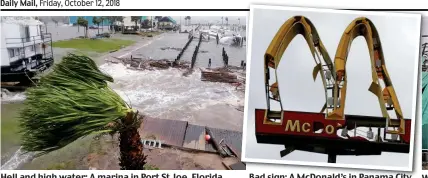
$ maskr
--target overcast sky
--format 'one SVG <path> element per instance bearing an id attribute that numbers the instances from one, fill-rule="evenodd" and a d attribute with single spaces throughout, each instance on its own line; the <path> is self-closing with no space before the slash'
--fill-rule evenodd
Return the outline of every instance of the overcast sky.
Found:
<path id="1" fill-rule="evenodd" d="M 282 24 L 291 17 L 297 15 L 303 15 L 310 19 L 316 27 L 321 38 L 332 59 L 333 59 L 342 34 L 347 26 L 357 17 L 365 16 L 373 21 L 380 35 L 387 68 L 397 95 L 405 118 L 413 118 L 412 109 L 417 100 L 413 97 L 416 91 L 413 83 L 416 76 L 414 72 L 419 53 L 414 49 L 419 49 L 420 22 L 417 18 L 406 16 L 406 17 L 378 15 L 365 15 L 363 11 L 356 14 L 344 14 L 309 11 L 271 10 L 255 9 L 253 19 L 249 19 L 253 25 L 250 50 L 251 55 L 249 91 L 249 97 L 247 101 L 248 110 L 245 158 L 251 158 L 318 162 L 327 163 L 327 155 L 298 151 L 292 153 L 283 158 L 279 157 L 279 152 L 285 148 L 280 145 L 258 144 L 255 137 L 254 112 L 255 108 L 266 109 L 265 101 L 263 56 L 272 39 Z M 319 112 L 325 102 L 324 91 L 319 75 L 315 83 L 312 78 L 312 71 L 315 64 L 308 47 L 302 36 L 297 36 L 291 43 L 283 56 L 278 70 L 279 84 L 284 109 L 289 110 L 315 112 Z M 350 49 L 347 65 L 348 82 L 345 114 L 382 116 L 377 97 L 368 91 L 371 81 L 370 59 L 366 43 L 363 37 L 357 37 Z M 337 156 L 337 163 L 366 165 L 389 166 L 407 167 L 409 162 L 409 154 L 384 153 L 380 156 Z"/>
<path id="2" fill-rule="evenodd" d="M 218 16 L 191 16 L 191 22 L 194 23 L 208 23 L 221 24 L 222 20 L 221 17 L 222 17 L 220 13 Z M 229 23 L 230 24 L 236 24 L 240 23 L 241 25 L 245 25 L 246 23 L 246 17 L 244 16 L 224 16 L 224 17 L 228 17 Z M 173 19 L 177 21 L 177 23 L 180 23 L 180 16 L 171 16 Z M 184 24 L 184 20 L 185 16 L 181 16 L 182 24 Z M 225 18 L 224 18 L 223 23 L 226 24 Z M 241 20 L 238 20 L 239 19 Z"/>

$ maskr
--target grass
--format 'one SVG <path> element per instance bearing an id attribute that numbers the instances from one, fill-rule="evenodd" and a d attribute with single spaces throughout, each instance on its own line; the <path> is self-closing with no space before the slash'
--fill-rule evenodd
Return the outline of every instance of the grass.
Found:
<path id="1" fill-rule="evenodd" d="M 10 103 L 6 104 L 2 103 L 1 112 L 1 151 L 2 155 L 7 153 L 5 152 L 9 152 L 13 153 L 15 148 L 20 146 L 20 134 L 18 134 L 19 130 L 18 116 L 19 116 L 18 112 L 18 108 L 22 107 L 24 105 L 21 103 Z"/>
<path id="2" fill-rule="evenodd" d="M 66 162 L 64 162 L 53 164 L 46 168 L 48 170 L 72 170 L 76 169 L 76 167 L 74 163 L 70 161 Z"/>
<path id="3" fill-rule="evenodd" d="M 118 50 L 119 49 L 123 46 L 125 47 L 131 45 L 135 43 L 135 41 L 128 40 L 114 39 L 93 39 L 95 40 L 89 39 L 70 39 L 72 40 L 68 40 L 53 42 L 53 47 L 62 48 L 69 48 L 76 49 L 84 51 L 94 51 L 100 53 L 102 53 L 114 50 Z"/>
<path id="4" fill-rule="evenodd" d="M 144 169 L 147 170 L 161 170 L 157 167 L 152 165 L 146 164 L 145 166 L 144 164 Z"/>
<path id="5" fill-rule="evenodd" d="M 22 169 L 27 170 L 76 170 L 88 169 L 85 163 L 85 159 L 90 153 L 91 146 L 93 139 L 93 135 L 79 139 L 71 144 L 65 147 L 42 156 L 35 159 L 28 163 L 24 164 Z"/>

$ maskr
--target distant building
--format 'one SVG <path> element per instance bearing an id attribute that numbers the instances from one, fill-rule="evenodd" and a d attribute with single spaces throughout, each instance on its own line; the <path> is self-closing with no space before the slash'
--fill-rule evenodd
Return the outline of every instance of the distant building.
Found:
<path id="1" fill-rule="evenodd" d="M 130 27 L 131 27 L 135 26 L 135 22 L 133 22 L 131 16 L 124 16 L 123 19 L 123 24 L 122 24 L 125 28 Z"/>
<path id="2" fill-rule="evenodd" d="M 77 21 L 79 17 L 81 17 L 88 21 L 88 26 L 96 26 L 93 22 L 93 17 L 95 16 L 70 16 L 69 19 L 69 24 L 77 24 Z M 107 26 L 111 23 L 106 19 L 99 25 L 102 26 Z M 97 16 L 98 18 L 102 16 Z"/>
<path id="3" fill-rule="evenodd" d="M 44 32 L 43 23 L 31 17 L 2 17 L 1 22 L 1 72 L 1 82 L 21 82 L 36 75 L 37 73 L 46 69 L 53 65 L 53 59 L 51 43 L 51 35 Z"/>
<path id="4" fill-rule="evenodd" d="M 129 34 L 133 34 L 137 33 L 140 29 L 142 16 L 139 16 L 139 18 L 140 20 L 136 22 L 132 20 L 132 17 L 134 16 L 123 16 L 123 23 L 121 24 L 123 29 L 122 28 L 122 33 Z"/>
<path id="5" fill-rule="evenodd" d="M 158 21 L 156 17 L 157 16 L 142 16 L 141 18 L 141 22 L 142 28 L 153 28 L 157 27 Z"/>
<path id="6" fill-rule="evenodd" d="M 162 29 L 170 30 L 174 28 L 175 28 L 176 24 L 177 24 L 175 20 L 171 17 L 170 16 L 166 16 L 162 18 L 159 21 L 159 28 Z"/>

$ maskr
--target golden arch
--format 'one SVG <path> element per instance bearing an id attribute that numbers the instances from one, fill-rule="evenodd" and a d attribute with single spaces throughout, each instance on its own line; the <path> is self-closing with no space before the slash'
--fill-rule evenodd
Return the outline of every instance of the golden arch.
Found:
<path id="1" fill-rule="evenodd" d="M 280 28 L 266 51 L 264 58 L 265 76 L 265 84 L 268 110 L 267 115 L 269 114 L 270 108 L 270 101 L 273 100 L 279 102 L 282 110 L 281 97 L 280 99 L 276 70 L 283 54 L 291 41 L 299 34 L 303 35 L 310 48 L 313 57 L 317 65 L 314 69 L 313 74 L 314 80 L 319 72 L 323 81 L 326 97 L 326 103 L 321 111 L 322 113 L 326 109 L 328 98 L 327 94 L 328 90 L 326 75 L 324 71 L 328 71 L 333 75 L 332 79 L 335 81 L 332 88 L 333 102 L 332 111 L 326 111 L 326 119 L 333 120 L 344 120 L 344 114 L 347 84 L 346 73 L 346 63 L 350 47 L 354 39 L 359 36 L 363 36 L 366 40 L 370 55 L 372 74 L 372 83 L 368 90 L 378 97 L 379 103 L 383 116 L 388 119 L 388 126 L 393 127 L 398 127 L 398 130 L 388 130 L 387 133 L 395 133 L 404 134 L 404 121 L 401 109 L 390 78 L 387 71 L 379 35 L 373 23 L 368 19 L 364 17 L 357 18 L 349 24 L 342 36 L 336 52 L 335 59 L 333 64 L 314 26 L 306 17 L 300 16 L 294 16 L 286 21 Z M 400 125 L 393 125 L 387 110 L 394 110 L 397 117 L 400 121 Z M 275 83 L 269 86 L 270 72 L 270 68 L 275 69 Z M 321 71 L 323 62 L 327 68 Z"/>
<path id="2" fill-rule="evenodd" d="M 313 78 L 315 79 L 318 73 L 322 76 L 323 81 L 323 85 L 326 86 L 327 82 L 324 77 L 325 73 L 321 71 L 322 64 L 325 64 L 325 66 L 329 71 L 334 72 L 333 67 L 333 63 L 320 38 L 316 29 L 310 20 L 302 16 L 296 16 L 287 20 L 281 27 L 275 36 L 267 50 L 265 56 L 265 63 L 264 61 L 265 69 L 265 85 L 268 108 L 270 108 L 270 99 L 279 102 L 282 110 L 281 97 L 280 99 L 279 88 L 277 78 L 277 68 L 281 60 L 283 54 L 288 46 L 295 37 L 299 34 L 303 36 L 307 43 L 310 49 L 312 55 L 316 64 L 313 73 Z M 269 68 L 275 69 L 275 83 L 271 85 L 269 83 L 270 77 L 270 73 Z M 325 90 L 326 98 L 327 100 L 327 90 Z"/>

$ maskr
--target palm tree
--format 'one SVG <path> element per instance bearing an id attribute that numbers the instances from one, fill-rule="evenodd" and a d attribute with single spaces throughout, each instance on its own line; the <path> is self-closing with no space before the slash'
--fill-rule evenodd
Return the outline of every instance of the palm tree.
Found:
<path id="1" fill-rule="evenodd" d="M 113 90 L 108 86 L 108 82 L 114 82 L 112 77 L 101 72 L 94 61 L 88 57 L 72 54 L 68 54 L 54 67 L 52 72 L 42 77 L 37 86 L 27 90 L 26 93 L 27 98 L 24 104 L 24 108 L 20 114 L 19 122 L 22 135 L 22 148 L 27 152 L 35 152 L 37 156 L 43 155 L 62 148 L 66 146 L 80 138 L 91 135 L 108 134 L 112 134 L 119 133 L 120 165 L 122 170 L 143 170 L 146 163 L 146 157 L 143 152 L 143 145 L 137 129 L 140 127 L 142 117 L 133 109 Z"/>
<path id="2" fill-rule="evenodd" d="M 85 38 L 88 38 L 88 21 L 82 17 L 78 17 L 77 24 L 83 27 L 84 27 L 84 34 Z"/>
<path id="3" fill-rule="evenodd" d="M 187 25 L 191 25 L 191 17 L 190 16 L 186 16 L 185 19 L 185 23 L 187 23 Z"/>
<path id="4" fill-rule="evenodd" d="M 110 27 L 112 27 L 115 22 L 123 22 L 123 16 L 107 16 L 105 17 L 110 23 Z"/>
<path id="5" fill-rule="evenodd" d="M 51 19 L 55 24 L 55 26 L 58 26 L 58 20 L 54 17 L 51 18 Z"/>
<path id="6" fill-rule="evenodd" d="M 104 16 L 99 17 L 100 20 L 102 25 L 101 28 L 102 26 L 102 30 L 103 32 L 104 23 L 106 19 Z"/>
<path id="7" fill-rule="evenodd" d="M 102 23 L 101 18 L 99 18 L 95 16 L 94 16 L 92 20 L 93 24 L 97 25 L 98 29 L 97 27 L 98 32 L 97 32 L 99 35 L 99 28 L 101 21 Z"/>
<path id="8" fill-rule="evenodd" d="M 151 22 L 150 21 L 149 19 L 145 19 L 142 23 L 144 28 L 150 27 Z"/>
<path id="9" fill-rule="evenodd" d="M 238 18 L 238 30 L 240 30 L 240 18 Z"/>
<path id="10" fill-rule="evenodd" d="M 112 29 L 112 27 L 115 21 L 115 20 L 114 16 L 106 16 L 104 17 L 109 23 L 109 28 L 108 28 L 110 32 Z"/>
<path id="11" fill-rule="evenodd" d="M 123 21 L 124 23 L 124 17 L 122 16 L 117 16 L 115 17 L 117 22 L 121 22 L 122 26 L 121 29 L 123 33 L 124 30 L 124 26 Z"/>
<path id="12" fill-rule="evenodd" d="M 150 21 L 151 32 L 153 29 L 153 16 L 150 16 L 151 20 Z"/>
<path id="13" fill-rule="evenodd" d="M 159 27 L 159 20 L 163 19 L 162 18 L 162 16 L 155 16 L 155 18 L 157 21 L 157 22 L 156 26 Z"/>
<path id="14" fill-rule="evenodd" d="M 114 23 L 117 22 L 117 17 L 115 16 L 108 16 L 104 17 L 109 21 L 109 29 L 111 32 Z"/>
<path id="15" fill-rule="evenodd" d="M 226 26 L 228 26 L 228 17 L 225 17 L 226 22 Z"/>

